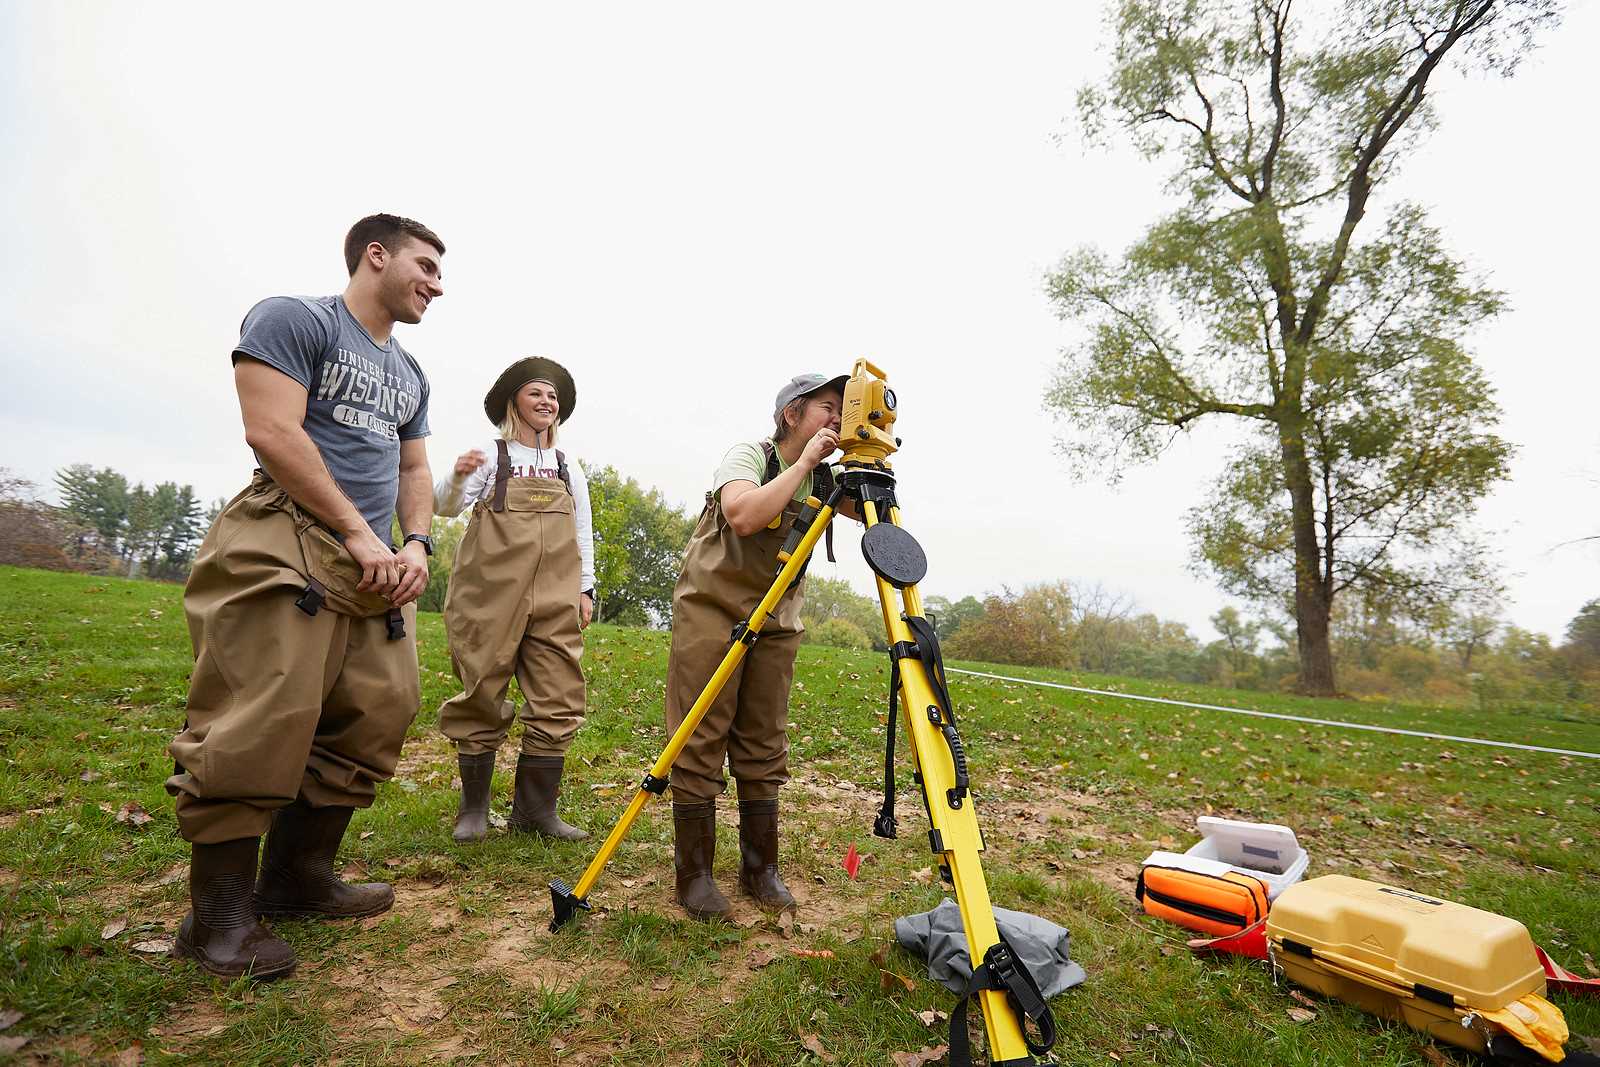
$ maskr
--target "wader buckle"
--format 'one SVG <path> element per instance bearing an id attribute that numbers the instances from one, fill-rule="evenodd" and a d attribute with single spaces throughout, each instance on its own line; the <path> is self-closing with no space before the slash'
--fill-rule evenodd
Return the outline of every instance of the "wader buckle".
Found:
<path id="1" fill-rule="evenodd" d="M 326 589 L 316 578 L 310 578 L 304 590 L 295 602 L 295 606 L 307 615 L 314 617 L 323 606 L 326 598 Z"/>

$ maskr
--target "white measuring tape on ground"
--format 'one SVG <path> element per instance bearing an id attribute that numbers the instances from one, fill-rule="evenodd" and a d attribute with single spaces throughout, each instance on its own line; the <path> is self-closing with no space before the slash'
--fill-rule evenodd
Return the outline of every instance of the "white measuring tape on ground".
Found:
<path id="1" fill-rule="evenodd" d="M 946 667 L 946 672 L 1135 701 L 1154 703 L 1270 719 L 1479 745 L 1593 759 L 1600 759 L 1600 753 L 1589 752 L 1388 727 L 1376 725 L 1306 717 L 1182 701 L 1178 700 L 1080 687 L 1040 680 L 1005 676 L 990 673 Z"/>

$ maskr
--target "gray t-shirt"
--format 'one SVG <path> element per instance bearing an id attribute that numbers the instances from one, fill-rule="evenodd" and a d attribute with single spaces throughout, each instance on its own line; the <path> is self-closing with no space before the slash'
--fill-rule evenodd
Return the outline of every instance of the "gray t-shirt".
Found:
<path id="1" fill-rule="evenodd" d="M 381 541 L 389 542 L 398 489 L 400 441 L 428 436 L 428 382 L 419 365 L 392 336 L 384 346 L 377 345 L 344 304 L 341 296 L 311 297 L 273 297 L 259 302 L 245 317 L 233 357 L 246 356 L 264 362 L 299 382 L 309 393 L 303 425 L 338 485 L 356 506 Z"/>

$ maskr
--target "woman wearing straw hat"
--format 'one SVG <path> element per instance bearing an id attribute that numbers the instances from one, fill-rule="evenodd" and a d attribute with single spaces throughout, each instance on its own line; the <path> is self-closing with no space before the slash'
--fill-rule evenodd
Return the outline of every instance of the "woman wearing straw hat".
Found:
<path id="1" fill-rule="evenodd" d="M 580 665 L 583 629 L 590 623 L 594 606 L 593 537 L 587 484 L 582 469 L 554 447 L 559 427 L 571 416 L 576 401 L 573 379 L 564 367 L 549 358 L 526 358 L 505 369 L 485 396 L 484 412 L 501 433 L 487 449 L 465 452 L 434 489 L 436 513 L 451 516 L 471 506 L 470 522 L 455 559 L 444 610 L 453 668 L 464 689 L 439 707 L 439 728 L 457 745 L 462 794 L 452 836 L 462 842 L 479 840 L 487 834 L 490 788 L 496 754 L 517 712 L 506 696 L 514 675 L 526 699 L 520 714 L 524 726 L 514 788 L 510 828 L 565 840 L 581 840 L 588 834 L 560 819 L 555 811 L 566 751 L 584 718 L 585 684 Z"/>
<path id="2" fill-rule="evenodd" d="M 778 570 L 777 554 L 805 499 L 812 494 L 817 471 L 838 446 L 844 378 L 809 373 L 792 379 L 777 393 L 772 437 L 732 447 L 721 462 L 688 546 L 674 596 L 666 701 L 666 727 L 669 735 L 679 727 L 729 648 L 729 635 L 768 591 Z M 788 700 L 802 628 L 800 619 L 804 582 L 796 582 L 779 601 L 757 640 L 710 707 L 674 763 L 671 775 L 675 837 L 676 899 L 692 917 L 705 920 L 726 915 L 731 907 L 711 876 L 715 836 L 715 798 L 725 789 L 724 766 L 738 782 L 740 888 L 766 910 L 793 907 L 796 902 L 778 872 L 778 791 L 787 779 Z"/>

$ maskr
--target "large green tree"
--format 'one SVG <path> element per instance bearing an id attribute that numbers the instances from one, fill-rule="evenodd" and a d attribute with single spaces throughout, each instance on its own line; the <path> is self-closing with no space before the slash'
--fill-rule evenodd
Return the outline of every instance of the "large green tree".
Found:
<path id="1" fill-rule="evenodd" d="M 1074 252 L 1049 277 L 1048 290 L 1060 314 L 1085 326 L 1084 340 L 1067 351 L 1049 398 L 1068 426 L 1063 449 L 1084 470 L 1111 470 L 1154 457 L 1200 420 L 1229 417 L 1243 428 L 1235 457 L 1189 520 L 1198 558 L 1231 593 L 1289 607 L 1296 624 L 1301 691 L 1323 695 L 1336 689 L 1328 625 L 1335 597 L 1361 586 L 1417 613 L 1482 578 L 1482 557 L 1460 533 L 1478 500 L 1505 471 L 1511 447 L 1493 432 L 1499 415 L 1491 389 L 1462 344 L 1472 328 L 1502 309 L 1501 298 L 1453 259 L 1420 206 L 1396 201 L 1380 211 L 1374 196 L 1434 119 L 1427 96 L 1430 80 L 1448 59 L 1508 72 L 1554 6 L 1541 0 L 1358 0 L 1311 15 L 1286 0 L 1127 0 L 1114 10 L 1114 59 L 1109 78 L 1081 93 L 1080 108 L 1091 132 L 1121 131 L 1149 157 L 1171 161 L 1173 207 L 1115 262 L 1091 248 Z"/>
<path id="2" fill-rule="evenodd" d="M 595 538 L 595 566 L 599 600 L 599 621 L 635 625 L 665 625 L 670 619 L 672 593 L 694 523 L 653 488 L 647 490 L 609 466 L 591 468 L 586 465 Z"/>

